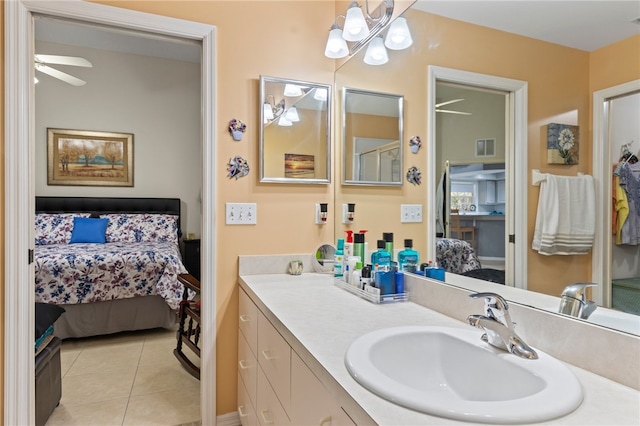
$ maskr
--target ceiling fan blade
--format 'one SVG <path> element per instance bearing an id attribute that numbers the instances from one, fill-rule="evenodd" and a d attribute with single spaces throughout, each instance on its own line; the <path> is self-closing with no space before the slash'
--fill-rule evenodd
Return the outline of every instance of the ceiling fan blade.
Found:
<path id="1" fill-rule="evenodd" d="M 47 66 L 42 64 L 36 64 L 36 70 L 44 73 L 68 83 L 74 86 L 82 86 L 86 84 L 86 82 L 80 79 L 63 72 Z"/>
<path id="2" fill-rule="evenodd" d="M 442 113 L 447 113 L 463 115 L 472 115 L 472 113 L 458 111 L 448 110 L 437 109 L 434 111 Z"/>
<path id="3" fill-rule="evenodd" d="M 36 60 L 42 63 L 51 64 L 67 65 L 71 66 L 88 67 L 92 67 L 92 64 L 87 60 L 81 57 L 65 56 L 54 55 L 36 54 L 35 56 Z"/>
<path id="4" fill-rule="evenodd" d="M 454 103 L 461 102 L 459 101 L 464 101 L 464 99 L 456 99 L 448 101 L 447 101 L 440 103 L 435 104 L 436 108 Z"/>

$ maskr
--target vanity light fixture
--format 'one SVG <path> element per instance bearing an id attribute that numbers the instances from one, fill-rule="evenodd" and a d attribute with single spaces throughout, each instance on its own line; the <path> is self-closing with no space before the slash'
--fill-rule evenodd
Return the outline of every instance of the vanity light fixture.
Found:
<path id="1" fill-rule="evenodd" d="M 389 59 L 382 36 L 376 36 L 370 43 L 367 48 L 364 59 L 364 62 L 369 65 L 382 65 L 388 62 Z"/>
<path id="2" fill-rule="evenodd" d="M 293 125 L 292 121 L 291 121 L 286 118 L 286 114 L 282 114 L 278 120 L 278 125 L 280 126 L 284 126 L 286 127 L 291 126 Z"/>
<path id="3" fill-rule="evenodd" d="M 266 97 L 266 101 L 263 105 L 263 117 L 264 125 L 278 118 L 283 114 L 285 105 L 285 100 L 283 99 L 276 104 L 273 95 L 268 94 Z"/>
<path id="4" fill-rule="evenodd" d="M 286 110 L 285 115 L 285 119 L 291 122 L 296 122 L 300 121 L 299 114 L 298 116 L 297 107 L 293 106 Z"/>
<path id="5" fill-rule="evenodd" d="M 403 17 L 398 17 L 392 23 L 386 35 L 385 42 L 386 47 L 392 50 L 402 50 L 411 46 L 413 42 L 410 31 L 405 18 Z"/>
<path id="6" fill-rule="evenodd" d="M 364 12 L 356 1 L 351 2 L 345 15 L 338 15 L 331 27 L 325 50 L 325 56 L 333 59 L 342 58 L 350 54 L 354 54 L 358 49 L 366 44 L 369 40 L 380 32 L 390 20 L 393 13 L 394 5 L 394 0 L 383 0 L 377 8 L 372 13 L 369 8 L 369 0 L 364 0 L 365 6 Z M 342 30 L 337 22 L 339 18 L 344 18 L 344 24 Z M 350 49 L 347 41 L 352 44 Z"/>
<path id="7" fill-rule="evenodd" d="M 314 94 L 314 99 L 320 101 L 327 101 L 328 97 L 328 90 L 324 88 L 316 88 Z"/>
<path id="8" fill-rule="evenodd" d="M 284 96 L 289 97 L 298 97 L 302 95 L 303 94 L 301 86 L 294 84 L 287 83 L 285 86 L 284 92 Z"/>

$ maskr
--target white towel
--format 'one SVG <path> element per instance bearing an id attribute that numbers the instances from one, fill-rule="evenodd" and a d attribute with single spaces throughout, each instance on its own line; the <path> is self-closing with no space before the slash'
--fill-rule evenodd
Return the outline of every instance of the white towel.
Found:
<path id="1" fill-rule="evenodd" d="M 562 255 L 585 254 L 589 252 L 593 245 L 595 234 L 595 192 L 593 179 L 590 175 L 572 176 L 561 176 L 546 174 L 546 180 L 541 182 L 535 229 L 532 245 L 533 249 L 544 255 Z"/>

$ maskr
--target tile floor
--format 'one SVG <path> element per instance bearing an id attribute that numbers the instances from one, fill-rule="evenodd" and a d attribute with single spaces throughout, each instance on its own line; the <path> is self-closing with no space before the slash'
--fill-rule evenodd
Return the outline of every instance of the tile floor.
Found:
<path id="1" fill-rule="evenodd" d="M 164 425 L 168 426 L 196 422 L 200 420 L 200 382 L 185 371 L 173 354 L 176 342 L 176 330 L 158 329 L 91 338 L 63 340 L 61 352 L 62 399 L 60 404 L 51 415 L 46 425 L 109 425 Z"/>

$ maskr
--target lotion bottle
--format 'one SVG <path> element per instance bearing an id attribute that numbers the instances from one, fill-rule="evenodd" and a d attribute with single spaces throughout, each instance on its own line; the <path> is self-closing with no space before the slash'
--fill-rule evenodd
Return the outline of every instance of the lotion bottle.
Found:
<path id="1" fill-rule="evenodd" d="M 344 257 L 343 252 L 344 244 L 344 240 L 340 237 L 337 242 L 337 247 L 335 251 L 334 258 L 334 277 L 342 278 L 343 274 L 343 269 Z"/>
<path id="2" fill-rule="evenodd" d="M 344 255 L 345 259 L 348 259 L 349 257 L 354 255 L 353 250 L 353 246 L 354 242 L 353 235 L 354 232 L 351 230 L 347 230 L 345 231 L 347 235 L 344 245 Z"/>
<path id="3" fill-rule="evenodd" d="M 350 283 L 353 286 L 358 288 L 362 288 L 361 282 L 362 272 L 362 266 L 363 268 L 362 262 L 358 261 L 355 266 L 351 276 Z"/>

